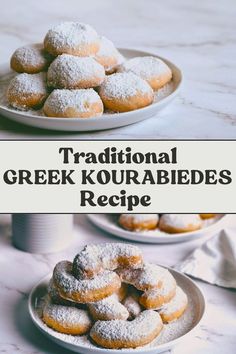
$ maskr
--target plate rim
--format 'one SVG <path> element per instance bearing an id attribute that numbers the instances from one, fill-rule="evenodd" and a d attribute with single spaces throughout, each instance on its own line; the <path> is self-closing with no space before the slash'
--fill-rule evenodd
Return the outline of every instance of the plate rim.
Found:
<path id="1" fill-rule="evenodd" d="M 129 47 L 130 48 L 122 47 L 117 47 L 121 52 L 130 51 L 139 53 L 139 55 L 151 55 L 156 57 L 162 60 L 176 69 L 178 73 L 178 83 L 173 92 L 159 101 L 152 104 L 148 106 L 141 108 L 135 111 L 131 111 L 127 112 L 103 115 L 99 117 L 92 117 L 88 119 L 91 124 L 100 121 L 101 123 L 112 119 L 116 119 L 120 117 L 125 118 L 133 115 L 137 111 L 141 114 L 149 110 L 151 106 L 154 109 L 159 106 L 163 105 L 173 98 L 178 94 L 183 83 L 183 73 L 179 66 L 170 60 L 164 57 L 158 55 L 152 52 L 149 52 L 135 48 Z M 53 123 L 51 122 L 77 123 L 85 121 L 83 118 L 67 118 L 49 117 L 31 114 L 28 114 L 24 111 L 16 110 L 9 108 L 4 105 L 0 104 L 0 113 L 7 117 L 9 119 L 13 119 L 17 122 L 17 118 L 13 118 L 5 115 L 4 113 L 12 114 L 22 119 L 23 117 L 29 125 L 28 121 L 32 119 L 36 122 L 38 120 Z M 5 71 L 13 72 L 10 68 L 8 63 L 2 63 L 0 66 L 0 72 Z M 132 124 L 132 121 L 129 123 Z"/>
<path id="2" fill-rule="evenodd" d="M 169 342 L 167 342 L 156 347 L 146 348 L 132 349 L 109 349 L 98 347 L 90 348 L 86 346 L 69 343 L 60 338 L 55 337 L 48 332 L 45 331 L 43 327 L 40 323 L 40 319 L 35 315 L 35 308 L 33 304 L 33 298 L 38 287 L 44 282 L 49 280 L 51 276 L 51 272 L 34 285 L 30 292 L 28 299 L 28 310 L 30 317 L 32 321 L 41 332 L 53 341 L 57 343 L 62 343 L 61 345 L 70 349 L 75 347 L 76 351 L 82 349 L 86 350 L 91 353 L 112 353 L 116 354 L 121 353 L 127 354 L 138 353 L 153 354 L 156 350 L 160 350 L 160 353 L 165 350 L 172 348 L 181 341 L 187 336 L 195 331 L 202 321 L 205 315 L 206 309 L 206 301 L 202 290 L 198 284 L 187 275 L 171 267 L 166 266 L 159 263 L 154 263 L 168 270 L 172 273 L 176 273 L 178 277 L 182 278 L 186 281 L 191 283 L 194 288 L 200 299 L 200 307 L 201 311 L 199 314 L 195 324 L 191 329 L 181 336 Z"/>
<path id="3" fill-rule="evenodd" d="M 207 231 L 212 231 L 216 228 L 221 226 L 227 217 L 227 214 L 222 214 L 221 218 L 213 224 L 206 227 L 202 229 L 184 233 L 178 233 L 167 235 L 163 235 L 155 236 L 157 235 L 149 236 L 152 239 L 148 241 L 147 240 L 145 233 L 130 231 L 123 229 L 120 226 L 117 233 L 114 233 L 111 227 L 103 227 L 102 223 L 97 222 L 97 218 L 101 215 L 106 215 L 105 213 L 95 214 L 90 213 L 86 215 L 90 222 L 101 230 L 102 230 L 114 236 L 127 240 L 148 244 L 169 244 L 176 243 L 193 241 L 199 239 L 203 237 Z"/>

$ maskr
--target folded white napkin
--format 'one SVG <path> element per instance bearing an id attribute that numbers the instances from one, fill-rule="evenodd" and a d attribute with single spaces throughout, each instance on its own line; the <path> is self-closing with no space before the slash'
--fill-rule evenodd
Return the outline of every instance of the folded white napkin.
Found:
<path id="1" fill-rule="evenodd" d="M 219 286 L 230 288 L 236 288 L 236 228 L 226 228 L 211 238 L 199 248 L 193 251 L 185 260 L 174 267 L 175 269 L 194 277 Z"/>

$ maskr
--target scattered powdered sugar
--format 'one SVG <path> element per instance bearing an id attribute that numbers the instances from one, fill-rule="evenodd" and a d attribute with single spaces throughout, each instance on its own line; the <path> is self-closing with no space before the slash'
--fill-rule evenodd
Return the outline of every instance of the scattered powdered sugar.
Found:
<path id="1" fill-rule="evenodd" d="M 91 106 L 95 103 L 102 103 L 100 98 L 98 94 L 92 89 L 79 89 L 75 90 L 59 89 L 55 89 L 49 96 L 46 101 L 44 105 L 45 108 L 58 114 L 66 112 L 67 109 L 72 108 L 76 109 L 77 111 L 82 113 L 84 112 L 88 112 L 91 110 Z"/>
<path id="2" fill-rule="evenodd" d="M 125 320 L 129 317 L 129 313 L 124 305 L 122 305 L 119 301 L 118 294 L 114 294 L 100 301 L 88 304 L 89 310 L 90 310 L 92 315 L 97 319 L 101 320 L 105 320 L 120 319 Z"/>
<path id="3" fill-rule="evenodd" d="M 116 73 L 106 77 L 106 78 L 100 87 L 100 93 L 108 99 L 126 99 L 130 97 L 143 94 L 153 96 L 153 91 L 149 84 L 144 80 L 138 76 L 132 73 Z"/>
<path id="4" fill-rule="evenodd" d="M 159 311 L 160 314 L 169 315 L 170 315 L 173 313 L 186 306 L 188 300 L 187 296 L 182 289 L 178 286 L 176 290 L 176 293 L 172 300 L 168 303 L 164 304 Z"/>
<path id="5" fill-rule="evenodd" d="M 51 43 L 55 48 L 61 48 L 68 47 L 73 49 L 78 47 L 82 44 L 90 44 L 96 41 L 98 41 L 98 37 L 97 33 L 90 25 L 82 23 L 76 22 L 67 21 L 59 24 L 55 26 L 47 32 L 45 39 Z"/>
<path id="6" fill-rule="evenodd" d="M 48 317 L 49 317 L 55 321 L 59 322 L 63 325 L 76 325 L 81 324 L 81 326 L 91 326 L 92 323 L 88 313 L 88 311 L 76 308 L 77 307 L 70 306 L 66 306 L 54 304 L 50 302 L 46 302 L 46 303 L 43 309 L 43 314 L 44 314 Z"/>
<path id="7" fill-rule="evenodd" d="M 53 279 L 56 284 L 57 285 L 62 288 L 65 293 L 71 294 L 77 291 L 81 296 L 85 296 L 88 291 L 98 290 L 104 287 L 107 287 L 112 284 L 118 280 L 118 276 L 116 273 L 109 271 L 105 271 L 100 275 L 98 275 L 91 279 L 81 279 L 79 280 L 74 277 L 72 273 L 72 263 L 68 261 L 61 261 L 55 266 L 53 274 Z"/>
<path id="8" fill-rule="evenodd" d="M 48 85 L 54 87 L 60 88 L 61 87 L 67 88 L 73 87 L 82 82 L 87 81 L 89 82 L 95 80 L 93 79 L 99 80 L 97 85 L 101 84 L 105 77 L 104 67 L 100 64 L 92 57 L 79 57 L 67 54 L 62 54 L 57 57 L 51 64 L 48 70 L 47 77 Z"/>
<path id="9" fill-rule="evenodd" d="M 140 290 L 148 290 L 154 288 L 160 288 L 163 286 L 163 282 L 166 281 L 169 286 L 175 281 L 173 277 L 168 270 L 155 264 L 149 263 L 144 263 L 143 268 L 139 269 L 132 270 L 128 269 L 120 269 L 118 272 L 123 282 L 131 284 Z"/>
<path id="10" fill-rule="evenodd" d="M 158 76 L 168 74 L 166 75 L 171 75 L 171 71 L 169 67 L 168 67 L 166 63 L 156 57 L 150 56 L 146 56 L 144 57 L 138 57 L 132 58 L 126 61 L 118 67 L 118 72 L 131 72 L 141 77 L 146 80 L 149 80 L 153 78 Z"/>
<path id="11" fill-rule="evenodd" d="M 153 333 L 155 333 L 158 327 L 162 326 L 162 321 L 158 312 L 151 310 L 146 310 L 139 314 L 133 321 L 115 320 L 109 321 L 97 321 L 93 326 L 90 332 L 91 337 L 93 338 L 93 334 L 97 334 L 98 336 L 107 340 L 112 340 L 131 341 L 133 342 L 141 340 L 143 338 L 148 337 Z"/>
<path id="12" fill-rule="evenodd" d="M 119 257 L 123 259 L 123 261 L 125 257 L 127 262 L 127 266 L 130 258 L 131 260 L 129 266 L 133 268 L 138 267 L 142 265 L 142 253 L 140 249 L 136 246 L 128 244 L 122 243 L 104 243 L 106 244 L 94 245 L 88 245 L 75 257 L 74 262 L 73 269 L 76 273 L 82 271 L 102 269 L 108 269 L 113 270 L 119 267 Z"/>
<path id="13" fill-rule="evenodd" d="M 162 283 L 162 286 L 159 288 L 150 290 L 145 293 L 146 297 L 150 299 L 159 297 L 160 296 L 167 296 L 174 291 L 175 291 L 176 286 L 176 282 L 174 278 L 171 274 L 171 273 L 167 271 L 163 277 L 161 278 L 160 279 Z"/>
<path id="14" fill-rule="evenodd" d="M 178 228 L 185 228 L 192 225 L 193 226 L 200 226 L 202 225 L 202 221 L 199 215 L 200 214 L 163 214 L 160 219 L 160 224 L 161 222 L 164 226 L 165 225 Z"/>
<path id="15" fill-rule="evenodd" d="M 12 58 L 13 58 L 23 66 L 26 67 L 28 66 L 37 68 L 37 67 L 41 68 L 42 71 L 44 67 L 46 67 L 49 61 L 49 57 L 45 52 L 43 48 L 43 45 L 39 44 L 35 44 L 31 45 L 25 46 L 16 49 L 12 56 Z"/>

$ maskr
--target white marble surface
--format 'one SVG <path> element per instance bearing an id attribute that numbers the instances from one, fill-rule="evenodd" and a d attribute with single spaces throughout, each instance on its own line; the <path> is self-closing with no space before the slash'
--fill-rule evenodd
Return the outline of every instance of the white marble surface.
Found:
<path id="1" fill-rule="evenodd" d="M 106 139 L 155 138 L 153 139 L 176 138 L 210 139 L 215 138 L 236 138 L 236 102 L 235 98 L 236 66 L 235 60 L 236 50 L 235 25 L 236 5 L 235 0 L 216 1 L 170 0 L 161 1 L 155 0 L 140 1 L 134 0 L 123 0 L 119 1 L 103 0 L 98 1 L 92 0 L 42 0 L 38 1 L 24 0 L 7 0 L 1 8 L 0 29 L 0 64 L 8 61 L 11 54 L 15 48 L 24 44 L 42 40 L 47 30 L 51 25 L 63 20 L 77 20 L 90 23 L 102 34 L 109 36 L 117 46 L 130 47 L 147 50 L 169 58 L 182 68 L 185 78 L 185 83 L 180 96 L 165 110 L 158 116 L 134 125 L 107 131 L 81 134 L 75 133 L 52 133 L 20 126 L 0 116 L 0 139 L 29 139 L 44 138 L 55 139 L 59 138 Z"/>
<path id="2" fill-rule="evenodd" d="M 9 219 L 9 215 L 0 215 L 0 340 L 0 353 L 13 354 L 37 354 L 41 353 L 50 354 L 64 354 L 70 351 L 61 348 L 46 338 L 35 328 L 30 319 L 27 310 L 27 300 L 29 292 L 35 283 L 50 272 L 57 261 L 62 259 L 71 258 L 85 243 L 112 241 L 112 237 L 100 231 L 87 221 L 85 214 L 75 216 L 76 229 L 74 241 L 70 248 L 60 253 L 47 255 L 31 255 L 15 249 L 11 246 Z M 236 325 L 236 291 L 221 288 L 198 281 L 207 301 L 206 313 L 200 326 L 178 347 L 171 354 L 219 354 L 223 352 L 229 354 L 235 353 L 236 341 L 235 331 Z M 196 247 L 205 240 L 199 240 L 180 244 L 164 245 L 140 245 L 147 259 L 170 266 L 175 264 L 181 260 Z M 234 227 L 236 233 L 236 215 L 228 218 L 227 227 Z"/>

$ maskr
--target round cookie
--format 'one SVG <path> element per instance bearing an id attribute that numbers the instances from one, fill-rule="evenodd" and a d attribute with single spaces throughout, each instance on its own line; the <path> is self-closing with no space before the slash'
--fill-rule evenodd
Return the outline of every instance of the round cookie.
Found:
<path id="1" fill-rule="evenodd" d="M 109 271 L 105 271 L 101 274 L 97 275 L 91 279 L 78 279 L 73 275 L 72 268 L 72 263 L 67 261 L 60 261 L 55 267 L 53 273 L 53 281 L 58 290 L 61 297 L 74 302 L 83 303 L 95 302 L 103 299 L 111 295 L 117 291 L 121 287 L 121 282 L 119 276 L 114 272 Z"/>
<path id="2" fill-rule="evenodd" d="M 98 86 L 104 81 L 105 77 L 105 72 L 103 66 L 97 62 L 94 58 L 90 57 L 77 57 L 72 55 L 66 54 L 62 54 L 53 61 L 49 67 L 47 75 L 47 80 L 48 86 L 55 88 L 80 89 L 90 88 Z"/>
<path id="3" fill-rule="evenodd" d="M 140 267 L 143 263 L 143 259 L 141 251 L 138 247 L 133 245 L 122 243 L 105 243 L 100 245 L 87 245 L 82 251 L 78 253 L 74 259 L 73 266 L 73 272 L 77 278 L 82 277 L 80 276 L 89 278 L 93 277 L 97 274 L 106 270 L 115 270 L 119 267 L 129 267 L 132 269 Z"/>
<path id="4" fill-rule="evenodd" d="M 143 79 L 147 81 L 154 90 L 158 90 L 170 81 L 172 77 L 172 73 L 171 70 L 165 62 L 155 57 L 151 56 L 147 56 L 145 57 L 136 57 L 128 60 L 123 63 L 118 67 L 117 72 L 131 72 L 139 76 Z"/>
<path id="5" fill-rule="evenodd" d="M 204 220 L 207 219 L 213 218 L 217 215 L 215 214 L 199 214 L 201 218 L 202 219 Z"/>
<path id="6" fill-rule="evenodd" d="M 45 115 L 51 117 L 76 118 L 84 118 L 97 117 L 102 115 L 103 111 L 103 104 L 99 96 L 93 89 L 67 90 L 66 89 L 60 90 L 59 89 L 53 91 L 49 96 L 45 102 L 43 109 Z"/>
<path id="7" fill-rule="evenodd" d="M 124 58 L 111 41 L 105 37 L 101 36 L 103 37 L 100 37 L 100 48 L 98 52 L 96 53 L 95 58 L 100 64 L 104 67 L 106 74 L 110 74 L 114 72 L 116 70 L 117 66 L 124 62 Z"/>
<path id="8" fill-rule="evenodd" d="M 95 302 L 93 303 L 89 303 L 88 306 L 90 312 L 94 320 L 124 320 L 128 319 L 129 315 L 129 313 L 126 307 L 119 302 L 119 298 L 117 294 L 114 294 L 100 301 Z"/>
<path id="9" fill-rule="evenodd" d="M 46 51 L 55 56 L 65 53 L 83 57 L 88 56 L 95 55 L 100 47 L 100 43 L 99 38 L 96 32 L 90 25 L 82 23 L 76 22 L 71 22 L 69 21 L 58 24 L 48 31 L 45 37 L 44 42 L 44 47 Z"/>
<path id="10" fill-rule="evenodd" d="M 159 229 L 162 231 L 169 233 L 179 233 L 190 232 L 195 231 L 201 229 L 202 225 L 202 221 L 199 215 L 197 214 L 163 214 L 160 218 L 159 225 Z"/>
<path id="11" fill-rule="evenodd" d="M 86 310 L 79 309 L 75 307 L 58 305 L 47 302 L 43 309 L 43 313 L 42 320 L 46 323 L 48 327 L 52 328 L 58 332 L 73 335 L 80 335 L 84 334 L 88 332 L 92 326 L 92 322 Z"/>
<path id="12" fill-rule="evenodd" d="M 188 301 L 187 295 L 184 292 L 180 287 L 177 287 L 176 292 L 176 294 L 170 302 L 166 304 L 160 309 L 159 313 L 164 323 L 168 323 L 176 320 L 180 317 L 181 317 L 187 307 Z"/>
<path id="13" fill-rule="evenodd" d="M 159 218 L 158 214 L 121 214 L 119 218 L 119 223 L 123 228 L 131 231 L 135 231 L 152 230 L 156 228 L 158 224 Z"/>
<path id="14" fill-rule="evenodd" d="M 45 51 L 42 45 L 38 44 L 34 44 L 36 45 L 30 45 L 21 47 L 17 49 L 16 49 L 11 58 L 10 63 L 11 68 L 15 71 L 19 73 L 24 73 L 33 74 L 38 73 L 42 71 L 44 71 L 48 68 L 49 64 L 52 60 L 52 57 L 47 53 Z"/>
<path id="15" fill-rule="evenodd" d="M 157 312 L 151 310 L 147 310 L 142 312 L 132 321 L 117 320 L 115 321 L 97 321 L 93 326 L 90 332 L 91 338 L 100 346 L 111 349 L 130 348 L 135 348 L 149 343 L 157 337 L 163 328 L 163 324 L 161 318 Z"/>
<path id="16" fill-rule="evenodd" d="M 117 112 L 125 112 L 134 110 L 145 107 L 149 105 L 153 102 L 154 96 L 153 90 L 147 82 L 138 76 L 132 73 L 118 73 L 107 76 L 102 84 L 99 88 L 99 94 L 101 97 L 105 107 L 109 110 Z"/>
<path id="17" fill-rule="evenodd" d="M 33 108 L 40 108 L 44 102 L 48 95 L 46 84 L 45 75 L 44 73 L 32 74 L 23 73 L 16 76 L 11 80 L 7 90 L 7 99 L 9 104 L 13 107 L 21 110 L 25 110 Z"/>

